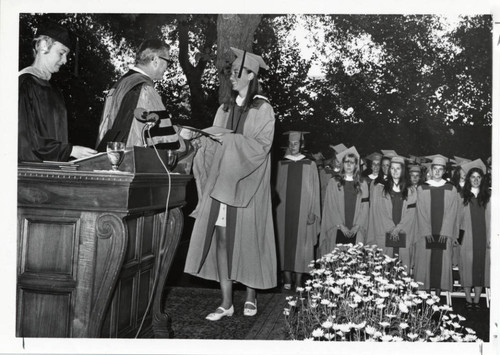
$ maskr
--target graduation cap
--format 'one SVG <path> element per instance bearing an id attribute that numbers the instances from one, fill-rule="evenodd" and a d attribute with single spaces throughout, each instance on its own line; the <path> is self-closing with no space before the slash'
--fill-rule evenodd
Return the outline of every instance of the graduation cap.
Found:
<path id="1" fill-rule="evenodd" d="M 289 137 L 289 141 L 292 142 L 303 140 L 304 140 L 304 135 L 309 133 L 310 132 L 300 131 L 288 131 L 282 134 L 284 135 L 288 135 Z"/>
<path id="2" fill-rule="evenodd" d="M 393 150 L 381 150 L 383 157 L 386 157 L 391 158 L 399 155 Z"/>
<path id="3" fill-rule="evenodd" d="M 49 37 L 58 42 L 59 42 L 71 50 L 74 50 L 73 39 L 72 41 L 71 35 L 68 29 L 57 24 L 58 23 L 49 22 L 40 26 L 36 33 L 37 37 L 44 35 Z"/>
<path id="4" fill-rule="evenodd" d="M 462 165 L 461 166 L 461 167 L 465 172 L 467 175 L 471 168 L 478 168 L 482 170 L 484 174 L 487 172 L 486 166 L 481 159 L 476 159 L 476 160 L 465 163 Z"/>
<path id="5" fill-rule="evenodd" d="M 374 152 L 364 158 L 367 160 L 373 161 L 376 160 L 381 160 L 382 156 L 382 154 L 378 152 Z"/>
<path id="6" fill-rule="evenodd" d="M 347 150 L 347 147 L 343 144 L 342 143 L 335 145 L 336 146 L 330 145 L 330 146 L 335 152 L 337 155 L 346 150 Z"/>
<path id="7" fill-rule="evenodd" d="M 358 152 L 354 146 L 350 147 L 337 154 L 337 160 L 340 162 L 342 162 L 344 157 L 349 154 L 354 154 L 357 156 L 358 162 L 359 164 L 360 160 L 360 156 Z"/>
<path id="8" fill-rule="evenodd" d="M 318 153 L 314 153 L 312 154 L 313 158 L 317 161 L 318 160 L 324 160 L 325 158 L 323 154 L 321 153 L 323 152 L 316 152 Z"/>
<path id="9" fill-rule="evenodd" d="M 236 58 L 232 64 L 236 64 L 241 65 L 238 77 L 242 76 L 241 75 L 241 71 L 243 67 L 251 71 L 256 74 L 258 74 L 259 68 L 268 69 L 269 68 L 262 58 L 261 56 L 236 48 L 230 47 L 233 53 L 235 54 Z"/>
<path id="10" fill-rule="evenodd" d="M 454 156 L 454 158 L 456 162 L 457 165 L 462 165 L 466 163 L 467 163 L 472 161 L 469 159 L 456 156 Z"/>
<path id="11" fill-rule="evenodd" d="M 409 171 L 410 173 L 412 172 L 416 172 L 421 173 L 421 169 L 420 166 L 416 165 L 413 165 L 409 167 Z"/>
<path id="12" fill-rule="evenodd" d="M 395 156 L 391 158 L 391 163 L 399 163 L 405 165 L 405 161 L 404 157 L 399 156 Z"/>
<path id="13" fill-rule="evenodd" d="M 448 158 L 440 154 L 437 154 L 428 156 L 425 157 L 432 160 L 431 164 L 434 165 L 441 165 L 446 166 L 447 162 L 448 162 Z"/>

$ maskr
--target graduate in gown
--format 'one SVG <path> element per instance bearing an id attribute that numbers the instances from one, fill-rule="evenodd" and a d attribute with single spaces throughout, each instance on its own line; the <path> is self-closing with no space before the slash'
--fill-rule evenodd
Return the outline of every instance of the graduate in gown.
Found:
<path id="1" fill-rule="evenodd" d="M 416 189 L 407 185 L 405 173 L 405 163 L 404 158 L 398 156 L 391 159 L 391 164 L 387 181 L 385 185 L 378 185 L 374 188 L 373 193 L 370 197 L 370 206 L 367 245 L 375 244 L 382 249 L 386 255 L 393 257 L 399 257 L 411 273 L 413 257 L 413 247 L 416 219 Z"/>
<path id="2" fill-rule="evenodd" d="M 50 81 L 52 74 L 58 72 L 61 66 L 66 64 L 72 45 L 69 32 L 63 27 L 53 23 L 40 26 L 33 41 L 33 50 L 35 58 L 32 65 L 23 69 L 19 74 L 18 128 L 18 160 L 39 162 L 44 160 L 53 161 L 68 161 L 71 157 L 82 158 L 96 154 L 95 150 L 85 147 L 74 145 L 68 142 L 68 127 L 66 106 L 62 95 L 56 87 Z"/>
<path id="3" fill-rule="evenodd" d="M 295 277 L 295 283 L 297 287 L 302 286 L 302 274 L 310 271 L 308 266 L 314 258 L 314 246 L 317 242 L 319 231 L 321 214 L 320 209 L 320 190 L 318 172 L 315 162 L 307 158 L 301 152 L 305 132 L 290 131 L 286 133 L 289 137 L 289 154 L 285 155 L 285 160 L 278 161 L 276 188 L 279 201 L 276 207 L 276 223 L 278 239 L 280 267 L 284 275 L 284 289 L 291 289 L 292 279 L 292 272 Z"/>
<path id="4" fill-rule="evenodd" d="M 365 170 L 363 176 L 367 182 L 368 186 L 370 186 L 372 181 L 374 181 L 379 175 L 379 173 L 381 166 L 382 153 L 375 152 L 364 158 L 367 160 L 369 168 Z"/>
<path id="5" fill-rule="evenodd" d="M 340 176 L 331 179 L 327 188 L 324 207 L 322 214 L 321 230 L 319 244 L 319 252 L 321 256 L 331 252 L 335 247 L 337 243 L 345 244 L 350 243 L 365 242 L 368 220 L 369 203 L 368 188 L 366 182 L 361 179 L 358 165 L 359 155 L 354 147 L 352 147 L 337 155 L 337 157 L 342 163 L 342 168 Z"/>
<path id="6" fill-rule="evenodd" d="M 482 288 L 490 286 L 490 222 L 491 218 L 490 201 L 490 195 L 488 187 L 488 183 L 485 177 L 486 165 L 479 159 L 466 164 L 462 167 L 467 173 L 464 187 L 462 191 L 462 198 L 460 202 L 459 226 L 460 253 L 459 268 L 461 284 L 464 289 L 466 297 L 466 309 L 478 309 Z M 472 286 L 474 289 L 474 299 L 472 300 L 471 294 Z"/>
<path id="7" fill-rule="evenodd" d="M 421 169 L 419 165 L 413 165 L 409 167 L 409 182 L 412 187 L 416 190 L 422 183 L 422 173 Z"/>
<path id="8" fill-rule="evenodd" d="M 442 178 L 446 163 L 446 157 L 438 156 L 433 159 L 431 166 L 431 174 L 432 178 L 418 188 L 417 193 L 417 215 L 418 227 L 417 234 L 414 279 L 424 283 L 424 289 L 435 289 L 437 295 L 442 290 L 450 291 L 452 287 L 452 246 L 457 243 L 458 232 L 457 219 L 458 195 L 454 186 Z"/>
<path id="9" fill-rule="evenodd" d="M 232 293 L 233 282 L 239 282 L 247 287 L 246 301 L 243 307 L 243 315 L 254 316 L 257 312 L 256 289 L 269 289 L 277 286 L 277 270 L 276 249 L 272 215 L 270 178 L 271 172 L 270 150 L 273 142 L 275 118 L 273 109 L 267 99 L 259 94 L 258 72 L 260 68 L 268 69 L 261 57 L 235 48 L 231 48 L 237 58 L 232 64 L 230 81 L 233 89 L 232 101 L 227 105 L 221 105 L 218 110 L 213 125 L 229 129 L 234 132 L 209 137 L 200 137 L 199 148 L 194 158 L 193 169 L 199 195 L 199 202 L 193 214 L 196 219 L 190 241 L 185 267 L 185 272 L 207 279 L 219 281 L 222 293 L 222 302 L 215 312 L 209 314 L 206 319 L 216 321 L 225 316 L 232 316 L 234 312 Z"/>

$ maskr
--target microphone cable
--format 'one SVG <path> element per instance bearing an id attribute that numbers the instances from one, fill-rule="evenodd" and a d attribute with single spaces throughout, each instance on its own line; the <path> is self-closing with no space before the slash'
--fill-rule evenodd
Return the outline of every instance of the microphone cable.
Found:
<path id="1" fill-rule="evenodd" d="M 171 188 L 171 176 L 169 171 L 160 156 L 157 148 L 153 143 L 152 147 L 153 147 L 158 159 L 162 165 L 166 172 L 168 176 L 168 186 L 166 203 L 165 208 L 164 221 L 162 227 L 160 238 L 160 246 L 158 258 L 159 260 L 157 269 L 153 280 L 153 284 L 151 292 L 146 309 L 143 316 L 139 327 L 135 337 L 137 339 L 141 331 L 146 318 L 151 306 L 155 293 L 161 268 L 166 254 L 165 251 L 166 236 L 168 228 L 167 224 L 168 222 L 168 214 L 169 216 L 168 206 L 170 198 Z M 152 141 L 150 130 L 153 125 L 146 124 L 142 131 L 147 130 L 149 139 Z M 161 301 L 161 294 L 160 296 L 160 303 Z"/>

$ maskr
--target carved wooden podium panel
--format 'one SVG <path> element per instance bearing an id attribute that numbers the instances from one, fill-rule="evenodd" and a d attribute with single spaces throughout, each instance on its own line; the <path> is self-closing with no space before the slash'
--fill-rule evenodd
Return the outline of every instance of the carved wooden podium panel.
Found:
<path id="1" fill-rule="evenodd" d="M 167 222 L 165 220 L 166 202 L 169 184 L 168 175 L 162 171 L 153 150 L 145 148 L 135 148 L 126 154 L 119 172 L 111 172 L 105 154 L 73 164 L 63 163 L 20 164 L 18 168 L 18 217 L 17 308 L 16 335 L 21 337 L 135 337 L 150 299 L 152 303 L 139 336 L 149 336 L 152 329 L 156 336 L 168 336 L 167 326 L 168 316 L 162 312 L 162 290 L 183 229 L 183 216 L 180 209 L 185 202 L 185 188 L 192 176 L 172 173 Z"/>

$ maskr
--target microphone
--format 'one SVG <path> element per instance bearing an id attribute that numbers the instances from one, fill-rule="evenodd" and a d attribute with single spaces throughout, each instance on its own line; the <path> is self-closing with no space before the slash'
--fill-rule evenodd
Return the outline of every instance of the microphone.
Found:
<path id="1" fill-rule="evenodd" d="M 134 117 L 139 121 L 145 123 L 150 122 L 155 123 L 159 121 L 161 119 L 168 118 L 170 117 L 169 113 L 165 110 L 157 111 L 148 111 L 143 108 L 136 108 L 134 111 Z"/>

